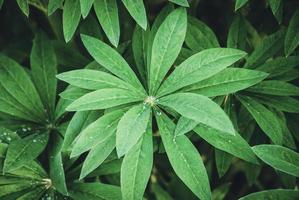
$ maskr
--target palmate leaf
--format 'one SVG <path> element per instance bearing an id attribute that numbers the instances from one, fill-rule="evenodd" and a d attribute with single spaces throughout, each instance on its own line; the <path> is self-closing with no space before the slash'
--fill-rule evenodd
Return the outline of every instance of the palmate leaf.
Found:
<path id="1" fill-rule="evenodd" d="M 29 76 L 23 68 L 17 63 L 13 60 L 1 54 L 0 55 L 0 84 L 2 96 L 0 97 L 3 102 L 2 106 L 1 111 L 14 116 L 20 117 L 26 120 L 30 120 L 36 122 L 40 122 L 44 121 L 46 117 L 42 103 L 40 98 Z M 27 114 L 32 115 L 26 118 Z"/>
<path id="2" fill-rule="evenodd" d="M 299 191 L 292 190 L 288 189 L 273 189 L 271 190 L 267 190 L 250 194 L 239 199 L 240 200 L 248 200 L 265 199 L 280 200 L 284 199 L 291 200 L 295 200 L 299 198 Z"/>
<path id="3" fill-rule="evenodd" d="M 123 3 L 129 12 L 130 14 L 139 25 L 145 30 L 147 29 L 147 20 L 146 11 L 144 5 L 143 0 L 122 0 Z"/>
<path id="4" fill-rule="evenodd" d="M 263 72 L 258 71 L 239 68 L 227 68 L 213 76 L 209 78 L 189 86 L 183 89 L 183 91 L 201 94 L 210 97 L 230 94 L 234 93 L 249 87 L 258 83 L 264 79 L 269 75 Z"/>
<path id="5" fill-rule="evenodd" d="M 175 172 L 178 176 L 197 197 L 201 199 L 211 199 L 211 194 L 208 177 L 206 172 L 205 167 L 197 150 L 186 136 L 182 135 L 177 137 L 174 136 L 175 126 L 171 120 L 163 113 L 160 115 L 156 115 L 157 122 L 165 149 L 170 162 Z"/>
<path id="6" fill-rule="evenodd" d="M 121 186 L 122 196 L 124 200 L 128 199 L 129 200 L 137 200 L 142 199 L 145 190 L 150 176 L 153 164 L 153 147 L 152 134 L 151 119 L 148 124 L 147 130 L 139 140 L 130 150 L 125 156 L 121 168 Z"/>
<path id="7" fill-rule="evenodd" d="M 11 143 L 8 148 L 8 150 L 4 164 L 3 171 L 5 172 L 9 172 L 19 168 L 30 162 L 36 158 L 44 149 L 45 148 L 48 141 L 49 134 L 50 133 L 47 132 L 43 133 L 37 133 L 26 137 L 22 139 L 16 140 Z"/>
<path id="8" fill-rule="evenodd" d="M 219 106 L 219 105 L 214 102 L 207 97 L 198 94 L 190 93 L 176 93 L 160 98 L 158 102 L 161 105 L 169 107 L 173 109 L 183 116 L 198 122 L 198 123 L 202 123 L 221 131 L 234 135 L 235 131 L 231 121 L 225 113 Z"/>
<path id="9" fill-rule="evenodd" d="M 54 50 L 50 41 L 47 37 L 44 32 L 38 32 L 35 37 L 34 42 L 33 40 L 33 45 L 30 56 L 32 75 L 33 80 L 38 91 L 45 108 L 47 108 L 47 112 L 49 113 L 49 117 L 52 118 L 54 113 L 55 106 L 56 100 L 56 95 L 57 79 L 54 77 L 57 73 L 57 62 Z"/>
<path id="10" fill-rule="evenodd" d="M 63 13 L 63 29 L 64 37 L 66 42 L 69 42 L 73 36 L 79 23 L 81 16 L 80 4 L 80 0 L 65 0 L 64 4 Z"/>
<path id="11" fill-rule="evenodd" d="M 258 157 L 266 163 L 278 170 L 290 174 L 294 176 L 299 177 L 299 154 L 296 152 L 285 147 L 284 147 L 277 145 L 270 145 L 265 144 L 261 145 L 253 146 L 253 150 Z"/>
<path id="12" fill-rule="evenodd" d="M 121 200 L 122 198 L 121 194 L 120 187 L 117 186 L 100 183 L 73 183 L 70 188 L 70 196 L 75 200 L 80 200 L 84 199 L 93 200 L 100 200 L 98 199 L 105 200 Z"/>
<path id="13" fill-rule="evenodd" d="M 283 141 L 283 131 L 275 114 L 273 113 L 264 106 L 253 99 L 247 96 L 241 96 L 237 96 L 241 102 L 244 107 L 248 110 L 255 120 L 259 126 L 275 144 L 277 144 L 281 145 Z"/>
<path id="14" fill-rule="evenodd" d="M 141 101 L 145 99 L 145 96 L 138 94 L 134 93 L 134 92 L 122 89 L 110 88 L 112 89 L 102 89 L 91 92 L 83 96 L 76 100 L 72 103 L 65 109 L 68 111 L 79 111 L 94 110 L 105 109 L 125 104 L 135 102 Z"/>
<path id="15" fill-rule="evenodd" d="M 118 123 L 116 137 L 116 148 L 118 156 L 118 157 L 122 157 L 124 155 L 135 145 L 145 132 L 149 122 L 151 114 L 151 108 L 146 105 L 140 104 L 133 107 L 125 113 Z"/>
<path id="16" fill-rule="evenodd" d="M 144 92 L 144 90 L 140 82 L 135 74 L 128 64 L 120 54 L 109 46 L 99 40 L 89 36 L 83 35 L 81 35 L 82 40 L 84 44 L 88 51 L 95 60 L 101 65 L 114 74 L 120 78 L 133 86 L 137 89 L 143 92 Z"/>
<path id="17" fill-rule="evenodd" d="M 161 83 L 164 77 L 174 62 L 178 55 L 182 46 L 185 37 L 187 26 L 187 21 L 186 10 L 183 8 L 179 8 L 169 14 L 163 22 L 159 28 L 155 36 L 151 50 L 151 57 L 149 71 L 150 71 L 149 78 L 149 94 L 151 95 L 155 94 Z"/>
<path id="18" fill-rule="evenodd" d="M 162 96 L 168 94 L 186 86 L 193 84 L 200 81 L 208 78 L 214 75 L 232 64 L 240 59 L 245 56 L 246 53 L 242 51 L 234 49 L 216 48 L 206 50 L 202 51 L 190 57 L 177 67 L 175 69 L 171 74 L 164 82 L 159 89 L 156 96 Z"/>
<path id="19" fill-rule="evenodd" d="M 71 156 L 72 157 L 78 156 L 79 155 L 95 147 L 99 144 L 106 141 L 109 138 L 114 135 L 115 136 L 117 125 L 121 117 L 124 113 L 125 112 L 121 110 L 117 110 L 110 113 L 104 115 L 86 127 L 78 136 L 75 140 L 75 143 L 72 149 Z"/>
<path id="20" fill-rule="evenodd" d="M 299 43 L 299 22 L 299 10 L 297 10 L 292 17 L 288 27 L 284 43 L 284 47 L 285 55 L 287 56 L 291 55 L 294 50 L 298 47 Z"/>
<path id="21" fill-rule="evenodd" d="M 98 19 L 105 33 L 109 40 L 113 45 L 113 46 L 117 47 L 119 43 L 120 33 L 119 20 L 117 4 L 116 0 L 97 0 L 95 1 L 94 2 L 94 9 L 96 13 Z"/>

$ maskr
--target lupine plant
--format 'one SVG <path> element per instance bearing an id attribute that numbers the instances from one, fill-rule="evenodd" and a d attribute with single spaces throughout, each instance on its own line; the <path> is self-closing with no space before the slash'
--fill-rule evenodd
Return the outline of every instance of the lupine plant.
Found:
<path id="1" fill-rule="evenodd" d="M 9 200 L 163 200 L 188 199 L 215 200 L 230 199 L 251 200 L 256 199 L 299 200 L 298 182 L 299 170 L 298 137 L 299 89 L 298 85 L 299 71 L 299 2 L 291 0 L 237 0 L 233 1 L 165 0 L 25 0 L 7 1 L 0 0 L 0 26 L 4 27 L 0 34 L 0 199 Z"/>

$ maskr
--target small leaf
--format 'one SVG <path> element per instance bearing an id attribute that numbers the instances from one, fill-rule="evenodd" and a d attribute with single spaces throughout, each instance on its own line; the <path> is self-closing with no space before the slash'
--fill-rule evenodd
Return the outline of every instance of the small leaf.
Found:
<path id="1" fill-rule="evenodd" d="M 246 196 L 239 199 L 240 200 L 250 200 L 263 199 L 280 200 L 284 199 L 291 200 L 297 200 L 299 197 L 299 191 L 287 189 L 275 189 L 271 190 L 265 190 L 260 192 L 252 193 Z"/>
<path id="2" fill-rule="evenodd" d="M 249 0 L 236 0 L 235 7 L 235 11 L 236 11 L 245 5 Z"/>
<path id="3" fill-rule="evenodd" d="M 83 200 L 81 199 L 96 200 L 122 200 L 120 188 L 116 186 L 101 183 L 97 182 L 98 183 L 74 183 L 71 185 L 70 192 L 70 196 L 75 200 Z"/>
<path id="4" fill-rule="evenodd" d="M 205 49 L 214 48 L 216 48 L 220 46 L 216 36 L 212 29 L 209 27 L 204 23 L 196 18 L 189 16 L 188 17 L 188 26 L 185 41 L 186 45 L 196 53 Z"/>
<path id="5" fill-rule="evenodd" d="M 126 112 L 120 120 L 117 127 L 116 140 L 116 148 L 118 156 L 118 157 L 122 157 L 124 155 L 135 145 L 145 132 L 150 118 L 151 113 L 151 109 L 149 106 L 140 104 L 131 108 L 131 109 Z"/>
<path id="6" fill-rule="evenodd" d="M 284 96 L 298 96 L 299 94 L 299 87 L 296 86 L 292 84 L 282 81 L 273 80 L 269 80 L 267 81 L 263 81 L 247 89 L 247 91 L 263 94 L 273 95 Z"/>
<path id="7" fill-rule="evenodd" d="M 76 100 L 67 107 L 66 110 L 71 111 L 76 111 L 95 110 L 106 109 L 108 108 L 134 102 L 143 101 L 145 97 L 143 96 L 138 95 L 130 91 L 122 89 L 110 88 L 112 89 L 102 89 L 91 92 L 83 96 Z"/>
<path id="8" fill-rule="evenodd" d="M 91 149 L 83 164 L 79 179 L 81 179 L 88 175 L 90 173 L 103 163 L 105 159 L 109 156 L 115 147 L 116 144 L 115 143 L 116 138 L 115 131 L 110 133 L 97 144 L 92 148 Z M 97 140 L 99 139 L 98 137 Z"/>
<path id="9" fill-rule="evenodd" d="M 118 123 L 120 119 L 123 114 L 123 111 L 119 110 L 109 113 L 104 115 L 97 120 L 86 127 L 79 135 L 75 140 L 75 144 L 74 145 L 71 153 L 71 157 L 74 157 L 79 155 L 95 147 L 99 144 L 106 141 L 108 137 L 109 138 L 114 134 L 116 133 L 116 128 Z"/>
<path id="10" fill-rule="evenodd" d="M 172 108 L 183 116 L 198 122 L 198 123 L 202 123 L 221 131 L 234 135 L 235 131 L 231 121 L 223 110 L 219 107 L 220 106 L 208 98 L 204 96 L 196 94 L 190 93 L 178 93 L 169 95 L 158 100 L 159 104 Z"/>
<path id="11" fill-rule="evenodd" d="M 122 196 L 124 200 L 128 199 L 133 200 L 137 200 L 142 199 L 150 176 L 153 164 L 153 151 L 152 132 L 151 121 L 149 121 L 146 133 L 139 139 L 138 143 L 134 145 L 129 152 L 125 156 L 121 168 L 121 184 Z"/>
<path id="12" fill-rule="evenodd" d="M 198 125 L 198 122 L 187 118 L 182 116 L 183 117 L 180 117 L 177 123 L 177 124 L 174 135 L 177 136 L 184 135 L 184 134 L 189 132 L 190 131 Z"/>
<path id="13" fill-rule="evenodd" d="M 279 110 L 281 111 L 293 113 L 299 113 L 299 101 L 296 99 L 291 97 L 277 96 L 272 96 L 266 95 L 268 96 L 257 96 L 257 99 L 255 99 L 263 104 L 264 104 Z"/>
<path id="14" fill-rule="evenodd" d="M 28 0 L 17 0 L 17 3 L 19 7 L 22 11 L 28 18 L 29 15 L 29 5 Z"/>
<path id="15" fill-rule="evenodd" d="M 245 50 L 246 44 L 247 31 L 246 28 L 246 23 L 244 19 L 241 15 L 236 15 L 233 20 L 233 21 L 230 26 L 229 29 L 227 40 L 227 47 L 231 48 L 242 49 L 240 50 Z"/>
<path id="16" fill-rule="evenodd" d="M 250 113 L 256 121 L 259 126 L 268 136 L 275 144 L 282 144 L 283 138 L 283 131 L 276 116 L 269 110 L 261 104 L 257 102 L 251 98 L 247 96 L 241 96 L 237 95 L 238 99 L 240 100 L 242 104 Z"/>
<path id="17" fill-rule="evenodd" d="M 210 144 L 216 148 L 233 155 L 246 161 L 256 164 L 258 164 L 258 163 L 257 159 L 249 145 L 239 134 L 231 135 L 208 127 L 203 125 L 200 125 L 193 129 L 201 138 L 202 138 Z"/>
<path id="18" fill-rule="evenodd" d="M 181 6 L 188 7 L 189 7 L 189 5 L 188 0 L 169 0 L 169 1 Z"/>
<path id="19" fill-rule="evenodd" d="M 122 0 L 123 3 L 131 15 L 138 24 L 145 30 L 147 29 L 147 20 L 146 11 L 144 5 L 143 0 Z"/>
<path id="20" fill-rule="evenodd" d="M 274 55 L 281 49 L 283 45 L 283 41 L 285 33 L 285 31 L 284 30 L 280 30 L 273 34 L 266 37 L 263 40 L 255 49 L 252 53 L 252 54 L 248 56 L 246 61 L 245 67 L 252 69 L 256 68 Z"/>
<path id="21" fill-rule="evenodd" d="M 109 40 L 113 45 L 113 46 L 117 47 L 119 42 L 120 34 L 119 20 L 117 4 L 116 0 L 97 0 L 95 1 L 94 2 L 94 9 L 96 13 L 96 15 L 105 33 Z"/>
<path id="22" fill-rule="evenodd" d="M 258 83 L 267 77 L 268 74 L 258 71 L 239 68 L 227 68 L 213 76 L 183 89 L 183 91 L 191 92 L 201 94 L 209 97 L 232 94 L 239 91 L 249 87 Z"/>
<path id="23" fill-rule="evenodd" d="M 33 45 L 30 56 L 32 75 L 33 80 L 38 91 L 45 108 L 46 108 L 49 115 L 50 119 L 54 117 L 54 113 L 56 100 L 56 94 L 57 80 L 55 76 L 57 73 L 57 62 L 53 46 L 47 36 L 42 32 L 38 32 L 35 37 L 34 42 L 33 40 Z"/>
<path id="24" fill-rule="evenodd" d="M 80 0 L 80 4 L 81 12 L 83 18 L 86 18 L 89 13 L 94 2 L 94 0 Z"/>
<path id="25" fill-rule="evenodd" d="M 166 74 L 174 62 L 178 55 L 181 49 L 185 37 L 187 26 L 187 18 L 186 11 L 183 7 L 171 12 L 164 21 L 159 28 L 155 36 L 152 47 L 151 52 L 150 69 L 149 67 L 150 73 L 149 85 L 150 91 L 150 95 L 155 94 L 163 79 Z"/>
<path id="26" fill-rule="evenodd" d="M 283 14 L 283 1 L 281 0 L 268 0 L 268 2 L 273 14 L 278 22 L 280 24 L 282 20 Z"/>
<path id="27" fill-rule="evenodd" d="M 64 0 L 49 0 L 48 7 L 48 16 L 52 15 L 58 8 L 62 7 L 63 3 Z"/>
<path id="28" fill-rule="evenodd" d="M 103 42 L 95 38 L 89 36 L 83 35 L 81 35 L 82 40 L 84 45 L 93 58 L 101 65 L 114 74 L 125 81 L 141 91 L 144 92 L 144 90 L 141 84 L 133 71 L 124 59 L 119 53 Z"/>
<path id="29" fill-rule="evenodd" d="M 64 37 L 66 42 L 69 42 L 73 36 L 76 30 L 80 20 L 81 16 L 80 4 L 80 0 L 65 0 L 64 6 L 63 9 L 63 29 Z"/>
<path id="30" fill-rule="evenodd" d="M 9 145 L 3 169 L 4 172 L 10 172 L 23 166 L 29 162 L 33 160 L 43 151 L 46 146 L 48 141 L 49 134 L 50 133 L 47 132 L 40 134 L 34 134 L 26 137 L 22 139 L 16 140 L 9 144 Z"/>
<path id="31" fill-rule="evenodd" d="M 232 64 L 240 59 L 245 56 L 246 53 L 242 51 L 234 49 L 216 48 L 206 50 L 202 51 L 190 57 L 177 67 L 175 69 L 158 90 L 158 96 L 162 96 L 168 94 L 177 90 L 181 88 L 195 83 L 208 78 L 214 75 Z"/>
<path id="32" fill-rule="evenodd" d="M 157 115 L 156 117 L 158 125 L 162 139 L 166 152 L 172 167 L 177 175 L 196 196 L 201 199 L 211 199 L 211 194 L 209 181 L 205 167 L 199 154 L 197 150 L 186 136 L 182 135 L 177 137 L 174 136 L 175 126 L 171 120 L 163 113 L 161 115 Z"/>
<path id="33" fill-rule="evenodd" d="M 292 54 L 294 50 L 298 47 L 299 43 L 299 22 L 299 10 L 297 10 L 294 14 L 290 21 L 287 31 L 285 39 L 284 47 L 285 55 L 288 56 Z"/>
<path id="34" fill-rule="evenodd" d="M 252 147 L 256 155 L 262 160 L 274 168 L 278 170 L 289 174 L 295 176 L 299 177 L 299 154 L 296 152 L 285 147 L 284 147 L 277 145 L 269 145 L 263 144 L 265 145 L 259 145 Z"/>

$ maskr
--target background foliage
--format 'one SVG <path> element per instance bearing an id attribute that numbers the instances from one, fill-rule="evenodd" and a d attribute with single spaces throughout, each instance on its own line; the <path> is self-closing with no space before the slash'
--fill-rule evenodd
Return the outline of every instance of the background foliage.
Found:
<path id="1" fill-rule="evenodd" d="M 259 199 L 294 200 L 299 198 L 298 184 L 299 168 L 298 142 L 299 120 L 298 82 L 299 72 L 299 2 L 295 0 L 189 0 L 40 0 L 0 0 L 0 170 L 0 199 L 10 200 L 41 199 L 91 199 L 124 200 L 147 199 L 165 200 L 178 199 L 240 199 L 244 200 Z"/>

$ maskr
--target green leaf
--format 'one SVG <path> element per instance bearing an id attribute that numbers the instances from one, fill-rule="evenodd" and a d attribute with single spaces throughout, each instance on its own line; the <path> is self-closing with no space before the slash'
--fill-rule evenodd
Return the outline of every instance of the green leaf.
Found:
<path id="1" fill-rule="evenodd" d="M 4 1 L 5 0 L 0 0 L 0 10 L 2 8 Z"/>
<path id="2" fill-rule="evenodd" d="M 57 73 L 57 63 L 55 53 L 51 43 L 47 36 L 42 32 L 38 32 L 35 37 L 32 48 L 30 58 L 31 65 L 32 75 L 33 80 L 38 91 L 42 101 L 49 114 L 50 118 L 53 117 L 54 112 L 55 108 L 56 98 L 56 94 L 57 80 L 55 76 Z"/>
<path id="3" fill-rule="evenodd" d="M 117 76 L 133 86 L 143 92 L 144 92 L 144 90 L 141 84 L 133 71 L 124 59 L 119 53 L 103 42 L 95 38 L 89 36 L 83 35 L 81 35 L 82 40 L 84 44 L 88 51 L 91 55 L 98 63 Z"/>
<path id="4" fill-rule="evenodd" d="M 209 181 L 205 167 L 197 150 L 186 136 L 182 135 L 177 137 L 174 136 L 175 126 L 171 120 L 163 113 L 161 115 L 157 115 L 156 117 L 159 129 L 166 152 L 172 167 L 177 175 L 196 196 L 201 199 L 211 199 L 211 194 Z"/>
<path id="5" fill-rule="evenodd" d="M 64 0 L 49 0 L 48 7 L 48 16 L 52 15 L 58 8 L 62 7 Z"/>
<path id="6" fill-rule="evenodd" d="M 171 195 L 166 192 L 168 191 L 166 191 L 160 186 L 156 183 L 155 183 L 151 185 L 151 188 L 154 193 L 157 200 L 172 200 L 174 199 L 170 196 Z"/>
<path id="7" fill-rule="evenodd" d="M 66 90 L 59 94 L 59 95 L 62 99 L 71 101 L 72 102 L 88 93 L 92 91 L 76 87 L 70 86 L 66 89 Z"/>
<path id="8" fill-rule="evenodd" d="M 72 103 L 65 109 L 68 111 L 77 111 L 94 110 L 105 109 L 125 104 L 135 102 L 142 101 L 146 98 L 144 96 L 138 95 L 131 91 L 126 90 L 122 89 L 110 88 L 112 89 L 102 89 L 91 92 L 83 96 L 76 100 Z"/>
<path id="9" fill-rule="evenodd" d="M 94 2 L 94 0 L 80 0 L 80 4 L 81 12 L 83 18 L 86 18 L 89 13 Z"/>
<path id="10" fill-rule="evenodd" d="M 103 163 L 105 159 L 109 156 L 115 147 L 116 145 L 116 138 L 115 131 L 111 132 L 108 133 L 107 136 L 101 138 L 97 138 L 97 140 L 102 140 L 99 142 L 93 147 L 91 149 L 83 164 L 79 179 L 82 179 L 99 166 Z"/>
<path id="11" fill-rule="evenodd" d="M 223 151 L 215 149 L 215 161 L 218 174 L 220 178 L 224 176 L 225 174 L 229 169 L 231 165 L 233 157 L 229 154 Z"/>
<path id="12" fill-rule="evenodd" d="M 134 87 L 133 87 L 122 80 L 108 73 L 96 70 L 86 69 L 81 69 L 77 70 L 74 70 L 57 75 L 57 78 L 66 82 L 70 84 L 71 85 L 85 89 L 91 90 L 95 90 L 107 88 L 117 88 L 130 90 L 134 90 Z"/>
<path id="13" fill-rule="evenodd" d="M 269 165 L 278 170 L 289 174 L 295 176 L 299 177 L 299 154 L 296 152 L 285 147 L 284 147 L 277 145 L 269 145 L 263 144 L 265 145 L 259 145 L 252 147 L 255 154 L 262 160 Z"/>
<path id="14" fill-rule="evenodd" d="M 208 78 L 216 74 L 240 59 L 245 56 L 245 52 L 238 50 L 234 49 L 220 48 L 214 48 L 202 51 L 190 57 L 177 67 L 175 69 L 171 74 L 164 82 L 158 91 L 157 96 L 162 96 L 168 94 L 186 86 L 196 83 L 200 81 Z"/>
<path id="15" fill-rule="evenodd" d="M 140 26 L 136 26 L 133 35 L 132 42 L 132 46 L 133 54 L 137 69 L 144 84 L 147 84 L 147 66 L 146 62 L 147 58 L 146 56 L 147 48 L 147 44 L 149 36 L 150 31 L 144 31 Z"/>
<path id="16" fill-rule="evenodd" d="M 274 189 L 272 190 L 265 190 L 260 192 L 252 193 L 239 199 L 240 200 L 254 200 L 258 199 L 263 200 L 269 199 L 274 200 L 281 200 L 285 199 L 290 200 L 297 200 L 299 197 L 299 191 L 292 190 L 286 189 Z"/>
<path id="17" fill-rule="evenodd" d="M 220 107 L 220 106 L 207 97 L 201 95 L 190 93 L 178 93 L 169 95 L 158 100 L 158 104 L 169 107 L 173 109 L 183 116 L 198 122 L 198 123 L 202 123 L 221 131 L 225 132 L 229 134 L 235 135 L 235 131 L 231 121 L 226 114 Z"/>
<path id="18" fill-rule="evenodd" d="M 152 47 L 151 52 L 150 69 L 149 67 L 150 72 L 149 85 L 150 91 L 150 95 L 155 94 L 161 83 L 164 77 L 174 62 L 178 55 L 181 49 L 185 37 L 187 26 L 187 20 L 186 11 L 183 7 L 171 12 L 164 21 L 159 28 L 155 36 Z"/>
<path id="19" fill-rule="evenodd" d="M 169 0 L 169 1 L 181 6 L 188 7 L 189 7 L 189 4 L 187 0 Z"/>
<path id="20" fill-rule="evenodd" d="M 10 105 L 1 109 L 2 112 L 18 116 L 23 116 L 28 114 L 32 116 L 23 119 L 31 120 L 36 122 L 40 122 L 45 120 L 46 116 L 45 115 L 44 109 L 40 98 L 29 76 L 24 69 L 17 63 L 13 60 L 1 54 L 0 55 L 0 83 L 1 91 L 4 95 L 0 97 L 4 103 Z M 18 113 L 14 113 L 15 109 Z M 10 109 L 12 112 L 9 112 Z"/>
<path id="21" fill-rule="evenodd" d="M 193 130 L 202 138 L 210 144 L 216 148 L 233 155 L 244 160 L 252 163 L 257 164 L 258 162 L 252 150 L 247 142 L 238 134 L 233 135 L 222 132 L 215 129 L 213 129 L 203 125 L 200 125 L 193 129 Z"/>
<path id="22" fill-rule="evenodd" d="M 255 49 L 252 53 L 253 54 L 249 55 L 246 61 L 245 67 L 253 69 L 257 67 L 263 63 L 274 55 L 281 49 L 283 45 L 283 41 L 285 33 L 285 31 L 284 30 L 280 30 L 275 33 L 264 38 L 262 41 Z"/>
<path id="23" fill-rule="evenodd" d="M 182 116 L 183 117 L 180 117 L 177 123 L 177 124 L 174 135 L 177 136 L 184 135 L 184 134 L 189 132 L 190 131 L 198 125 L 198 122 L 193 120 L 191 120 L 187 118 Z"/>
<path id="24" fill-rule="evenodd" d="M 8 149 L 3 169 L 4 172 L 10 172 L 23 166 L 29 162 L 33 160 L 43 151 L 46 146 L 48 141 L 49 134 L 50 133 L 46 132 L 41 134 L 39 133 L 28 136 L 22 139 L 16 140 L 10 143 Z"/>
<path id="25" fill-rule="evenodd" d="M 119 21 L 118 10 L 116 0 L 98 0 L 94 1 L 94 8 L 98 19 L 105 33 L 109 40 L 113 45 L 113 46 L 117 47 L 119 43 L 120 33 Z"/>
<path id="26" fill-rule="evenodd" d="M 93 200 L 122 200 L 121 192 L 119 187 L 111 185 L 101 183 L 97 182 L 98 183 L 74 183 L 71 185 L 70 192 L 70 196 L 75 200 L 80 200 L 84 199 Z"/>
<path id="27" fill-rule="evenodd" d="M 272 141 L 276 144 L 282 144 L 283 138 L 283 131 L 275 114 L 273 113 L 261 104 L 256 101 L 253 99 L 247 96 L 241 96 L 237 96 L 241 102 L 244 107 L 248 110 L 255 120 L 259 126 Z"/>
<path id="28" fill-rule="evenodd" d="M 245 5 L 249 0 L 236 0 L 235 7 L 235 11 L 236 11 Z"/>
<path id="29" fill-rule="evenodd" d="M 66 182 L 64 167 L 62 159 L 62 151 L 61 153 L 62 148 L 63 140 L 60 135 L 56 132 L 57 133 L 52 134 L 50 138 L 49 147 L 49 172 L 50 178 L 54 188 L 61 193 L 65 195 L 68 195 L 68 191 L 67 187 Z"/>
<path id="30" fill-rule="evenodd" d="M 225 199 L 225 197 L 229 191 L 230 189 L 231 183 L 227 183 L 223 184 L 219 186 L 212 191 L 212 199 L 215 200 L 221 200 Z"/>
<path id="31" fill-rule="evenodd" d="M 227 40 L 227 47 L 231 48 L 242 49 L 240 50 L 245 50 L 246 44 L 247 32 L 246 27 L 246 23 L 244 18 L 240 15 L 236 15 L 233 20 L 229 28 L 229 30 Z"/>
<path id="32" fill-rule="evenodd" d="M 247 89 L 247 91 L 263 94 L 273 95 L 284 96 L 298 96 L 299 94 L 299 87 L 298 87 L 294 85 L 283 81 L 271 80 L 266 80 L 268 81 L 263 81 Z"/>
<path id="33" fill-rule="evenodd" d="M 209 78 L 192 85 L 183 89 L 183 91 L 191 92 L 201 94 L 210 97 L 230 94 L 234 93 L 249 87 L 258 83 L 267 77 L 268 74 L 258 71 L 239 68 L 228 68 Z"/>
<path id="34" fill-rule="evenodd" d="M 151 110 L 150 106 L 149 106 L 141 104 L 138 105 L 133 107 L 125 113 L 118 123 L 116 137 L 116 148 L 118 156 L 119 157 L 121 157 L 127 153 L 138 141 L 146 131 L 147 126 L 151 115 Z"/>
<path id="35" fill-rule="evenodd" d="M 63 9 L 63 30 L 65 41 L 68 42 L 71 40 L 76 30 L 80 20 L 81 16 L 80 4 L 80 0 L 65 0 L 65 1 Z"/>
<path id="36" fill-rule="evenodd" d="M 29 4 L 28 0 L 17 0 L 17 3 L 19 7 L 22 11 L 28 18 L 29 15 Z"/>
<path id="37" fill-rule="evenodd" d="M 282 22 L 283 14 L 283 1 L 281 0 L 268 0 L 268 2 L 272 12 L 279 24 Z"/>
<path id="38" fill-rule="evenodd" d="M 139 25 L 145 30 L 147 29 L 147 20 L 146 11 L 144 5 L 143 0 L 122 0 L 123 3 L 129 12 L 130 14 Z"/>
<path id="39" fill-rule="evenodd" d="M 288 72 L 297 66 L 299 62 L 299 56 L 291 56 L 287 57 L 276 57 L 275 59 L 268 61 L 262 65 L 256 68 L 256 70 L 263 71 L 269 73 L 270 73 L 268 77 L 268 78 L 272 78 L 277 77 L 284 74 L 284 73 Z"/>
<path id="40" fill-rule="evenodd" d="M 153 164 L 153 150 L 152 133 L 151 120 L 148 124 L 147 130 L 135 145 L 131 149 L 125 156 L 121 168 L 121 184 L 122 196 L 124 200 L 128 199 L 129 200 L 137 200 L 142 199 L 150 176 Z"/>
<path id="41" fill-rule="evenodd" d="M 298 47 L 299 43 L 299 10 L 297 10 L 292 17 L 289 23 L 289 24 L 286 35 L 284 43 L 284 47 L 285 55 L 288 56 L 293 53 L 294 50 Z"/>
<path id="42" fill-rule="evenodd" d="M 118 110 L 104 115 L 97 120 L 86 127 L 79 135 L 75 140 L 75 144 L 74 145 L 71 153 L 71 157 L 74 157 L 79 155 L 95 147 L 99 144 L 104 142 L 113 135 L 115 135 L 117 125 L 121 117 L 124 113 L 120 110 Z"/>
<path id="43" fill-rule="evenodd" d="M 196 52 L 202 51 L 202 50 L 211 48 L 215 48 L 220 46 L 216 36 L 211 28 L 209 27 L 204 23 L 196 18 L 189 16 L 188 17 L 188 26 L 185 41 L 186 45 L 191 49 Z"/>
<path id="44" fill-rule="evenodd" d="M 84 130 L 89 124 L 93 122 L 97 119 L 102 115 L 102 112 L 96 111 L 84 111 L 80 112 L 76 112 L 72 118 L 67 128 L 64 138 L 62 149 L 68 151 L 70 151 L 72 147 L 73 142 L 80 132 Z"/>

